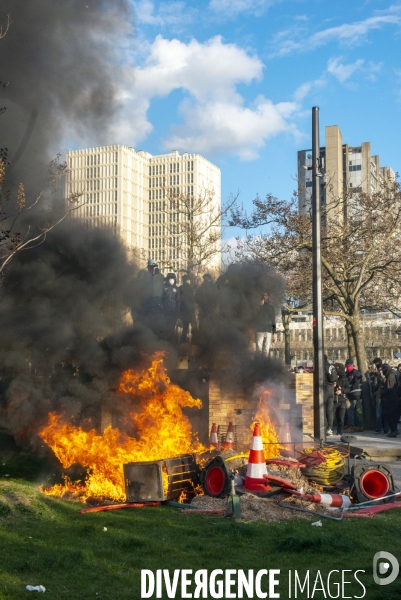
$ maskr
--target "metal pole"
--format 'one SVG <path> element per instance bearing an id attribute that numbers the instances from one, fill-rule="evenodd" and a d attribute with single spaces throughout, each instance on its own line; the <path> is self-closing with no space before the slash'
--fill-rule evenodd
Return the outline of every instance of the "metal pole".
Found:
<path id="1" fill-rule="evenodd" d="M 313 316 L 314 378 L 313 392 L 314 408 L 314 437 L 320 440 L 326 440 L 325 419 L 324 378 L 324 349 L 323 326 L 322 286 L 321 265 L 321 211 L 319 167 L 320 152 L 319 133 L 319 107 L 312 107 L 312 227 L 313 287 Z"/>

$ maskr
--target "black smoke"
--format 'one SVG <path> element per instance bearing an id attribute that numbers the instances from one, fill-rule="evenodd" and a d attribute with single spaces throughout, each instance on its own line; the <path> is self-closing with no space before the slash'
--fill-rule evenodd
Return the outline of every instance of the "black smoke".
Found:
<path id="1" fill-rule="evenodd" d="M 87 230 L 75 220 L 67 220 L 52 231 L 45 243 L 31 250 L 16 255 L 0 289 L 0 328 L 2 335 L 0 350 L 0 426 L 13 433 L 17 440 L 26 443 L 35 439 L 35 435 L 47 421 L 48 412 L 55 411 L 76 422 L 86 421 L 90 427 L 100 427 L 101 406 L 122 413 L 124 405 L 115 392 L 122 371 L 146 363 L 146 357 L 158 350 L 165 350 L 167 368 L 173 374 L 179 355 L 189 350 L 163 340 L 145 323 L 138 319 L 132 324 L 126 292 L 139 269 L 127 259 L 126 250 L 112 230 L 98 229 Z M 241 263 L 230 266 L 214 285 L 217 304 L 210 321 L 211 328 L 194 334 L 189 367 L 194 379 L 204 378 L 216 370 L 246 391 L 252 391 L 256 382 L 261 382 L 268 378 L 281 380 L 282 372 L 277 362 L 267 359 L 254 360 L 250 345 L 253 318 L 262 293 L 268 291 L 275 302 L 279 302 L 283 289 L 283 280 L 272 269 L 260 263 Z"/>
<path id="2" fill-rule="evenodd" d="M 64 222 L 50 234 L 44 244 L 16 255 L 0 289 L 0 328 L 2 333 L 0 349 L 1 425 L 21 438 L 43 425 L 50 410 L 62 411 L 69 417 L 90 418 L 93 406 L 98 410 L 103 398 L 112 393 L 113 379 L 113 355 L 104 344 L 105 337 L 127 326 L 124 320 L 125 308 L 121 301 L 123 287 L 133 274 L 134 266 L 128 262 L 125 250 L 112 231 L 97 229 L 87 231 L 74 220 Z"/>
<path id="3" fill-rule="evenodd" d="M 0 116 L 0 148 L 8 148 L 8 178 L 15 183 L 24 182 L 25 188 L 36 194 L 41 184 L 41 178 L 44 167 L 57 153 L 66 150 L 62 145 L 67 139 L 81 139 L 83 143 L 92 145 L 114 143 L 108 136 L 108 129 L 118 105 L 117 95 L 120 58 L 118 51 L 119 42 L 129 31 L 130 12 L 128 0 L 65 0 L 58 2 L 51 0 L 0 0 L 0 21 L 5 25 L 7 14 L 11 15 L 12 23 L 6 36 L 0 40 L 0 80 L 8 83 L 7 87 L 0 87 L 0 106 L 7 108 L 6 113 Z"/>

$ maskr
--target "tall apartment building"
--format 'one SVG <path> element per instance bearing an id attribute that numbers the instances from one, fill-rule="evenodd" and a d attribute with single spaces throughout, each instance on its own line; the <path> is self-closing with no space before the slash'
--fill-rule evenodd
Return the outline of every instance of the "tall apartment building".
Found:
<path id="1" fill-rule="evenodd" d="M 343 143 L 342 134 L 338 125 L 325 127 L 325 145 L 319 149 L 323 164 L 325 175 L 320 179 L 322 203 L 325 201 L 328 188 L 334 198 L 341 197 L 344 191 L 361 191 L 369 193 L 378 192 L 386 182 L 394 181 L 395 175 L 394 170 L 390 167 L 380 167 L 380 155 L 372 155 L 370 142 L 363 142 L 357 146 L 352 146 Z M 312 166 L 312 150 L 300 150 L 298 154 L 299 211 L 304 212 L 311 201 L 312 191 L 312 171 L 304 168 Z"/>
<path id="2" fill-rule="evenodd" d="M 68 195 L 72 193 L 82 193 L 86 201 L 84 206 L 73 213 L 74 218 L 78 218 L 90 227 L 109 226 L 115 229 L 128 248 L 135 250 L 142 261 L 153 257 L 163 269 L 172 268 L 177 271 L 186 270 L 187 260 L 186 244 L 180 228 L 180 213 L 169 199 L 180 194 L 196 197 L 210 191 L 215 206 L 219 208 L 221 200 L 221 178 L 219 168 L 199 154 L 180 154 L 175 150 L 168 154 L 152 155 L 142 150 L 137 152 L 132 148 L 120 145 L 69 151 L 66 156 L 68 171 L 66 183 Z M 221 256 L 217 254 L 212 267 L 219 266 Z"/>

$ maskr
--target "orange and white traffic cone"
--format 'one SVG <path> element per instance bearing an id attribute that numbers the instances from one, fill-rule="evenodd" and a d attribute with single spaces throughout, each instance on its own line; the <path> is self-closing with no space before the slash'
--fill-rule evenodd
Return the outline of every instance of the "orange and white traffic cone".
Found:
<path id="1" fill-rule="evenodd" d="M 340 494 L 330 494 L 326 493 L 324 494 L 307 494 L 307 499 L 313 502 L 328 506 L 345 508 L 350 507 L 352 503 L 349 496 Z"/>
<path id="2" fill-rule="evenodd" d="M 280 450 L 280 454 L 283 456 L 289 457 L 293 457 L 294 455 L 294 448 L 292 443 L 291 436 L 290 428 L 288 423 L 286 423 L 285 426 L 285 430 L 284 434 L 282 447 Z"/>
<path id="3" fill-rule="evenodd" d="M 256 423 L 254 428 L 248 463 L 244 489 L 250 492 L 262 492 L 269 491 L 271 487 L 263 477 L 267 474 L 267 470 L 264 455 L 263 444 L 260 429 L 260 424 Z"/>
<path id="4" fill-rule="evenodd" d="M 223 450 L 232 449 L 234 449 L 234 431 L 232 422 L 229 422 L 224 444 L 223 445 Z"/>
<path id="5" fill-rule="evenodd" d="M 219 444 L 217 434 L 217 428 L 216 423 L 213 423 L 212 425 L 209 442 L 210 446 L 214 446 L 217 449 L 219 449 Z"/>
<path id="6" fill-rule="evenodd" d="M 325 506 L 330 506 L 338 508 L 347 508 L 352 505 L 352 501 L 348 495 L 336 494 L 322 493 L 324 494 L 304 494 L 291 489 L 285 488 L 284 491 L 290 494 L 295 495 L 311 502 L 319 503 Z"/>

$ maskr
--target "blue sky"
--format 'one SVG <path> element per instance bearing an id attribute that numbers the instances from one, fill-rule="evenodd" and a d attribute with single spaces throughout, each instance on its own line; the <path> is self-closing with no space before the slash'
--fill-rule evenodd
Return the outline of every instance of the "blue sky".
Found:
<path id="1" fill-rule="evenodd" d="M 289 197 L 295 188 L 296 150 L 310 147 L 311 107 L 320 106 L 321 143 L 324 143 L 324 126 L 337 124 L 343 132 L 343 141 L 353 145 L 370 140 L 373 154 L 381 154 L 381 166 L 390 165 L 400 171 L 401 108 L 401 2 L 376 1 L 280 0 L 223 0 L 162 2 L 147 0 L 139 0 L 133 4 L 134 27 L 121 44 L 125 66 L 124 82 L 121 88 L 121 110 L 116 119 L 114 130 L 115 142 L 127 144 L 156 154 L 174 149 L 201 153 L 220 167 L 222 176 L 222 199 L 240 190 L 240 199 L 248 206 L 257 193 L 263 197 L 268 191 L 280 197 Z"/>

